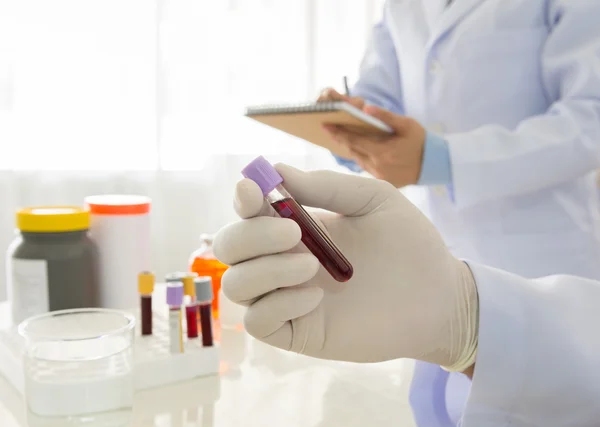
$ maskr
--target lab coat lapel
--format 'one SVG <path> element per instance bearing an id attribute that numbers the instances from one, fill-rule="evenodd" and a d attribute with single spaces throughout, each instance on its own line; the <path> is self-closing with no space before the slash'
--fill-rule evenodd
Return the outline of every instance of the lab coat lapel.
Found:
<path id="1" fill-rule="evenodd" d="M 433 31 L 439 23 L 440 18 L 447 4 L 447 0 L 422 0 L 422 5 L 426 22 L 427 22 L 429 28 L 429 32 Z"/>
<path id="2" fill-rule="evenodd" d="M 449 31 L 453 29 L 460 21 L 478 6 L 486 0 L 453 0 L 434 25 L 433 24 L 430 41 L 430 47 L 434 45 L 437 41 L 440 38 Z M 432 0 L 423 0 L 426 2 L 432 2 Z"/>

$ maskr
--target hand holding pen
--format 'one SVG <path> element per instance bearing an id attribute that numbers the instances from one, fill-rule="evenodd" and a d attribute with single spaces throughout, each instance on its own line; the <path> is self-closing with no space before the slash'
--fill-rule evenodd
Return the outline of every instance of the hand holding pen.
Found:
<path id="1" fill-rule="evenodd" d="M 362 110 L 365 105 L 365 100 L 360 97 L 354 97 L 350 96 L 350 92 L 347 79 L 348 78 L 344 77 L 345 94 L 341 94 L 332 88 L 327 88 L 323 90 L 317 100 L 318 102 L 344 101 L 349 103 L 355 107 Z"/>

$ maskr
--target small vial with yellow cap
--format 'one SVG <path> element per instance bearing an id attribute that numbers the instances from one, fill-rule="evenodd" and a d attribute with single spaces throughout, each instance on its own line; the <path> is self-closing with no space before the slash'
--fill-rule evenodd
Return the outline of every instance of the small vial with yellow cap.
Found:
<path id="1" fill-rule="evenodd" d="M 182 281 L 184 288 L 184 294 L 186 298 L 186 319 L 187 335 L 188 339 L 198 338 L 198 305 L 196 299 L 196 290 L 194 280 L 197 275 L 198 274 L 190 272 L 185 274 L 182 279 Z"/>
<path id="2" fill-rule="evenodd" d="M 154 290 L 155 280 L 154 274 L 150 272 L 141 272 L 138 276 L 138 291 L 140 295 L 141 328 L 141 333 L 143 336 L 152 335 L 152 326 L 153 328 L 152 319 L 153 316 L 152 311 L 152 295 Z"/>

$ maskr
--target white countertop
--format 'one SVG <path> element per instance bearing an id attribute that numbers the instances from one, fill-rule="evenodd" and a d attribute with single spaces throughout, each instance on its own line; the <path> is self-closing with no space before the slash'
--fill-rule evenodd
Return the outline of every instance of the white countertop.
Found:
<path id="1" fill-rule="evenodd" d="M 222 350 L 221 375 L 203 378 L 153 390 L 136 393 L 132 420 L 123 425 L 139 427 L 251 427 L 279 426 L 292 427 L 351 427 L 377 426 L 414 427 L 407 399 L 412 363 L 407 361 L 397 361 L 371 365 L 359 365 L 318 360 L 285 352 L 266 346 L 240 331 L 222 331 L 221 342 Z M 28 427 L 48 425 L 40 422 L 28 422 L 22 398 L 5 379 L 0 377 L 0 427 Z M 97 427 L 97 423 L 86 423 L 85 427 Z"/>

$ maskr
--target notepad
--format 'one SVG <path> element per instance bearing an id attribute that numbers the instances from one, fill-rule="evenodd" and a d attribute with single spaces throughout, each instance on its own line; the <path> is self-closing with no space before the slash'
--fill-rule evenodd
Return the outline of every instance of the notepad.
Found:
<path id="1" fill-rule="evenodd" d="M 284 105 L 269 105 L 248 107 L 245 114 L 246 116 L 269 126 L 327 149 L 343 158 L 352 158 L 351 154 L 345 146 L 333 140 L 329 134 L 321 126 L 325 124 L 332 124 L 342 126 L 358 133 L 376 135 L 389 134 L 394 131 L 385 123 L 367 114 L 347 102 L 326 102 Z"/>

